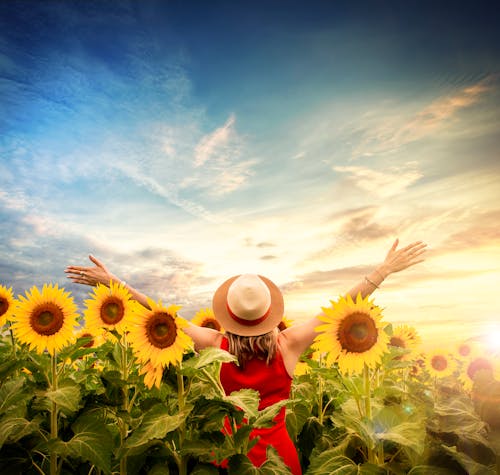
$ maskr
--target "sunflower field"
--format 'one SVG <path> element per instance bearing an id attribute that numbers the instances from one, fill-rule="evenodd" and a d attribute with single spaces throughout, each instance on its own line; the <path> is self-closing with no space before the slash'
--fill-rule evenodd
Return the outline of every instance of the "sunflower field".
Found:
<path id="1" fill-rule="evenodd" d="M 267 427 L 285 404 L 287 425 L 291 437 L 295 442 L 305 475 L 398 474 L 425 475 L 487 475 L 500 473 L 500 384 L 497 373 L 497 356 L 466 342 L 455 347 L 422 352 L 416 329 L 405 326 L 396 327 L 383 320 L 382 310 L 369 299 L 342 297 L 323 310 L 316 343 L 297 366 L 290 399 L 260 411 L 258 392 L 243 390 L 226 395 L 219 380 L 220 364 L 235 360 L 228 352 L 213 348 L 194 353 L 190 338 L 183 330 L 187 324 L 177 313 L 180 307 L 149 301 L 150 310 L 138 305 L 123 286 L 111 283 L 109 287 L 97 286 L 79 309 L 70 293 L 54 284 L 34 287 L 15 298 L 11 289 L 0 284 L 0 474 L 62 474 L 178 475 L 195 474 L 290 474 L 273 448 L 268 447 L 268 460 L 256 469 L 246 455 L 253 445 L 249 437 L 252 427 Z M 216 325 L 208 309 L 203 309 L 192 322 L 212 327 Z M 231 435 L 220 431 L 226 419 L 234 429 Z M 217 468 L 215 464 L 227 459 L 227 469 Z M 292 323 L 287 319 L 283 320 L 281 330 Z"/>

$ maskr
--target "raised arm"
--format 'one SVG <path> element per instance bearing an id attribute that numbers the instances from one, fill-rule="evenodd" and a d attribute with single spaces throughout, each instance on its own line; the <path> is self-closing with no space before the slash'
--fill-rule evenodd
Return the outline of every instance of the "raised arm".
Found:
<path id="1" fill-rule="evenodd" d="M 70 265 L 65 270 L 66 276 L 75 283 L 92 286 L 100 284 L 109 286 L 110 281 L 123 284 L 131 294 L 133 299 L 137 301 L 146 308 L 150 308 L 147 301 L 147 296 L 120 279 L 107 268 L 102 261 L 91 255 L 88 256 L 90 260 L 95 266 L 78 266 Z M 185 331 L 193 340 L 196 351 L 209 346 L 219 346 L 222 336 L 220 333 L 212 329 L 196 326 L 190 322 Z"/>
<path id="2" fill-rule="evenodd" d="M 89 259 L 95 265 L 90 267 L 70 265 L 66 267 L 65 271 L 68 275 L 66 276 L 75 283 L 92 286 L 100 284 L 107 286 L 109 286 L 110 281 L 117 283 L 122 283 L 132 295 L 133 299 L 137 301 L 146 308 L 150 308 L 147 302 L 147 296 L 123 281 L 107 269 L 103 262 L 102 262 L 92 255 L 89 255 Z"/>
<path id="3" fill-rule="evenodd" d="M 400 240 L 396 239 L 387 254 L 383 262 L 379 265 L 375 267 L 373 271 L 362 278 L 361 281 L 347 292 L 354 298 L 360 293 L 364 297 L 371 294 L 390 274 L 401 271 L 423 261 L 422 255 L 425 253 L 426 244 L 421 241 L 414 242 L 405 247 L 397 249 Z M 280 334 L 280 343 L 288 354 L 290 359 L 298 359 L 303 352 L 312 344 L 316 335 L 315 328 L 323 323 L 316 317 L 315 317 L 310 320 L 302 324 L 292 326 L 284 331 Z"/>
<path id="4" fill-rule="evenodd" d="M 383 262 L 375 268 L 371 273 L 366 275 L 362 280 L 347 292 L 354 299 L 360 292 L 363 298 L 373 293 L 390 274 L 403 270 L 423 261 L 422 256 L 426 249 L 426 244 L 421 241 L 414 242 L 405 247 L 398 249 L 399 239 L 396 239 L 387 254 Z"/>

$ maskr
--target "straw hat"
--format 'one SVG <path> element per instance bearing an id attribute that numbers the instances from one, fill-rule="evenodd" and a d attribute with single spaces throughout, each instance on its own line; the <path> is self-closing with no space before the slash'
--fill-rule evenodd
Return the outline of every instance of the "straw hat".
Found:
<path id="1" fill-rule="evenodd" d="M 258 336 L 269 332 L 279 325 L 284 313 L 284 306 L 283 297 L 278 287 L 271 281 L 265 277 L 254 274 L 243 274 L 238 276 L 234 276 L 224 282 L 216 291 L 213 298 L 213 310 L 216 318 L 228 332 L 243 336 Z"/>

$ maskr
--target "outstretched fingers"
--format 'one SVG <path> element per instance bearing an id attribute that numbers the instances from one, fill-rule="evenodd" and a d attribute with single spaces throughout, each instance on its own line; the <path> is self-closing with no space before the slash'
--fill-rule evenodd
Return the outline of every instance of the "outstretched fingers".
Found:
<path id="1" fill-rule="evenodd" d="M 98 259 L 94 256 L 93 255 L 89 255 L 89 259 L 98 267 L 103 268 L 101 269 L 106 269 L 105 265 Z"/>

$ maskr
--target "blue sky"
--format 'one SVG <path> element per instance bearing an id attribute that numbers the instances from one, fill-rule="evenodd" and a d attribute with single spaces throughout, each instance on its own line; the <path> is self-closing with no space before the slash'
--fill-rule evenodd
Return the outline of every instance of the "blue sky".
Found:
<path id="1" fill-rule="evenodd" d="M 0 6 L 0 282 L 20 294 L 32 286 L 55 281 L 67 287 L 81 303 L 87 291 L 66 281 L 63 269 L 68 264 L 84 264 L 90 252 L 105 261 L 115 273 L 153 297 L 182 305 L 185 317 L 210 304 L 211 294 L 222 280 L 234 274 L 256 271 L 273 279 L 284 290 L 287 316 L 300 322 L 356 283 L 380 261 L 396 236 L 404 242 L 423 239 L 429 244 L 428 260 L 407 272 L 391 276 L 376 297 L 390 322 L 414 324 L 427 341 L 453 340 L 498 331 L 500 266 L 500 132 L 500 42 L 495 2 L 433 6 L 430 2 L 297 2 L 25 1 L 6 0 Z"/>

